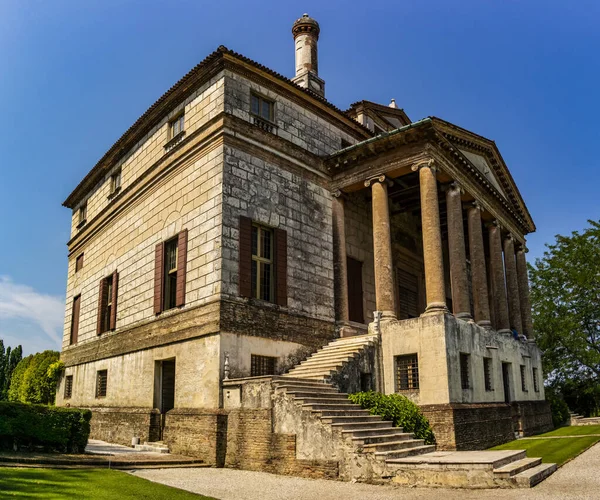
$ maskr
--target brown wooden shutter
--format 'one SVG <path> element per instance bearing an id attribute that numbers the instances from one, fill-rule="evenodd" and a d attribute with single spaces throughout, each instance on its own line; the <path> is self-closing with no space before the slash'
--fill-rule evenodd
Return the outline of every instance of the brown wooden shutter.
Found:
<path id="1" fill-rule="evenodd" d="M 164 257 L 164 242 L 158 243 L 155 248 L 155 265 L 154 288 L 154 314 L 160 314 L 163 309 L 163 279 Z"/>
<path id="2" fill-rule="evenodd" d="M 103 334 L 102 325 L 102 317 L 107 305 L 107 286 L 106 279 L 102 278 L 100 281 L 99 286 L 98 312 L 97 319 L 97 335 Z"/>
<path id="3" fill-rule="evenodd" d="M 185 304 L 186 280 L 187 250 L 188 229 L 185 229 L 178 234 L 177 276 L 176 297 L 176 306 L 180 307 Z"/>
<path id="4" fill-rule="evenodd" d="M 80 308 L 81 296 L 79 295 L 74 298 L 73 305 L 72 315 L 71 334 L 70 343 L 73 344 L 77 343 L 78 339 L 78 328 L 79 324 Z"/>
<path id="5" fill-rule="evenodd" d="M 276 228 L 274 231 L 275 247 L 275 262 L 276 266 L 275 271 L 276 286 L 275 297 L 275 303 L 281 306 L 287 306 L 287 232 L 284 230 Z"/>
<path id="6" fill-rule="evenodd" d="M 112 294 L 111 301 L 112 305 L 111 310 L 110 323 L 109 327 L 111 331 L 116 329 L 117 298 L 118 296 L 118 271 L 114 271 L 112 278 Z"/>
<path id="7" fill-rule="evenodd" d="M 252 297 L 252 278 L 251 274 L 252 256 L 252 220 L 244 216 L 240 216 L 239 231 L 239 295 L 245 297 Z"/>

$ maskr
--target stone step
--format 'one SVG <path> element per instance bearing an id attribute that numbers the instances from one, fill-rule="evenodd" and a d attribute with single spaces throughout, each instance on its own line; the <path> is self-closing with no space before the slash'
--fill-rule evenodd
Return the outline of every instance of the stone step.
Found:
<path id="1" fill-rule="evenodd" d="M 307 380 L 300 378 L 295 378 L 284 374 L 285 379 L 274 382 L 276 388 L 284 387 L 287 388 L 293 387 L 294 388 L 301 388 L 307 390 L 313 390 L 332 391 L 337 392 L 337 389 L 330 384 L 318 381 Z"/>
<path id="2" fill-rule="evenodd" d="M 553 463 L 543 463 L 535 467 L 526 470 L 512 477 L 511 479 L 518 487 L 532 487 L 539 483 L 556 471 L 557 465 Z"/>
<path id="3" fill-rule="evenodd" d="M 328 410 L 359 410 L 361 409 L 360 405 L 350 404 L 323 403 L 306 403 L 301 405 L 302 407 L 313 411 Z"/>
<path id="4" fill-rule="evenodd" d="M 294 369 L 301 367 L 311 366 L 315 364 L 336 364 L 340 362 L 347 362 L 352 360 L 356 358 L 360 353 L 344 353 L 342 354 L 331 355 L 323 356 L 314 356 L 303 361 L 294 367 Z"/>
<path id="5" fill-rule="evenodd" d="M 404 439 L 380 443 L 369 444 L 364 446 L 363 449 L 364 452 L 373 453 L 381 452 L 392 451 L 409 447 L 422 446 L 424 445 L 424 439 L 413 439 L 414 435 L 407 433 Z"/>
<path id="6" fill-rule="evenodd" d="M 162 446 L 154 446 L 145 444 L 141 445 L 139 444 L 134 446 L 134 449 L 138 451 L 145 452 L 159 453 L 164 454 L 168 454 L 170 450 L 166 447 Z"/>
<path id="7" fill-rule="evenodd" d="M 375 426 L 370 428 L 363 428 L 355 430 L 349 429 L 343 429 L 341 433 L 347 434 L 351 434 L 353 438 L 369 438 L 380 437 L 397 434 L 397 427 L 392 427 L 380 428 Z"/>
<path id="8" fill-rule="evenodd" d="M 324 398 L 346 400 L 348 399 L 348 393 L 341 393 L 333 392 L 331 393 L 327 392 L 323 392 L 303 390 L 295 390 L 289 391 L 289 390 L 285 393 L 292 395 L 297 399 L 312 398 Z"/>
<path id="9" fill-rule="evenodd" d="M 542 463 L 542 458 L 526 458 L 508 464 L 501 467 L 493 470 L 494 476 L 500 478 L 508 478 L 520 473 L 526 470 L 537 466 Z"/>
<path id="10" fill-rule="evenodd" d="M 355 405 L 350 400 L 346 399 L 340 399 L 330 398 L 325 395 L 318 397 L 311 397 L 295 398 L 299 403 L 300 401 L 303 405 L 312 404 L 331 404 L 348 406 L 351 405 Z M 359 406 L 358 404 L 354 406 Z"/>
<path id="11" fill-rule="evenodd" d="M 378 452 L 374 454 L 376 458 L 385 460 L 387 464 L 388 463 L 393 463 L 393 460 L 407 457 L 411 456 L 420 455 L 433 452 L 435 451 L 435 445 L 422 445 L 420 446 L 415 446 L 402 449 L 393 450 Z"/>
<path id="12" fill-rule="evenodd" d="M 297 376 L 301 376 L 305 378 L 313 379 L 317 378 L 320 379 L 324 379 L 331 376 L 331 374 L 336 372 L 341 366 L 339 367 L 316 368 L 310 369 L 300 369 L 296 371 L 290 372 Z"/>
<path id="13" fill-rule="evenodd" d="M 361 409 L 358 410 L 352 409 L 349 410 L 313 410 L 312 409 L 313 413 L 318 413 L 323 419 L 328 418 L 341 417 L 350 416 L 348 417 L 359 416 L 372 416 L 367 410 Z M 378 419 L 382 417 L 377 416 Z"/>
<path id="14" fill-rule="evenodd" d="M 294 373 L 298 374 L 302 372 L 313 371 L 321 371 L 329 369 L 334 370 L 341 368 L 345 363 L 349 362 L 349 358 L 343 358 L 345 359 L 334 361 L 324 361 L 314 360 L 312 363 L 304 365 L 298 365 L 292 369 L 289 373 Z"/>
<path id="15" fill-rule="evenodd" d="M 377 339 L 376 335 L 364 334 L 366 335 L 359 335 L 343 338 L 339 338 L 334 340 L 330 342 L 327 346 L 336 345 L 344 345 L 356 343 L 372 342 Z"/>
<path id="16" fill-rule="evenodd" d="M 338 344 L 331 344 L 324 347 L 312 355 L 315 355 L 321 353 L 328 353 L 338 351 L 357 352 L 367 347 L 370 347 L 374 345 L 373 340 L 368 342 L 358 342 L 351 344 L 343 344 L 345 345 Z"/>
<path id="17" fill-rule="evenodd" d="M 365 436 L 361 437 L 353 436 L 351 438 L 354 445 L 363 447 L 374 444 L 381 444 L 388 443 L 401 440 L 414 438 L 414 435 L 410 433 L 399 432 L 392 434 L 384 434 L 372 436 Z"/>
<path id="18" fill-rule="evenodd" d="M 335 349 L 337 350 L 322 351 L 318 351 L 314 353 L 309 357 L 302 361 L 301 363 L 305 362 L 311 359 L 318 358 L 323 359 L 332 358 L 340 356 L 355 356 L 360 354 L 361 349 Z"/>
<path id="19" fill-rule="evenodd" d="M 378 421 L 354 422 L 348 422 L 332 423 L 331 426 L 335 428 L 341 428 L 345 431 L 355 431 L 377 429 L 389 429 L 391 428 L 396 429 L 391 421 L 386 421 L 380 420 Z"/>
<path id="20" fill-rule="evenodd" d="M 372 415 L 366 414 L 367 415 L 347 416 L 321 416 L 321 419 L 324 423 L 333 424 L 367 422 L 377 422 L 381 421 L 381 417 L 376 415 Z"/>
<path id="21" fill-rule="evenodd" d="M 289 393 L 304 392 L 312 392 L 322 394 L 336 394 L 338 393 L 336 389 L 332 387 L 328 387 L 323 384 L 322 383 L 323 387 L 319 387 L 316 384 L 312 385 L 304 385 L 294 384 L 286 385 L 284 384 L 276 386 L 275 388 L 284 390 Z"/>

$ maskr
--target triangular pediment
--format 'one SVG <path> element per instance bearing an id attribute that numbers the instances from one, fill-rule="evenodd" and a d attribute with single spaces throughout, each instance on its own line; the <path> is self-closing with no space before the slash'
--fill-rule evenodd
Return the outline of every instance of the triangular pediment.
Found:
<path id="1" fill-rule="evenodd" d="M 459 148 L 459 150 L 484 176 L 487 180 L 491 184 L 506 198 L 506 195 L 497 178 L 493 172 L 492 168 L 484 156 L 467 150 Z"/>

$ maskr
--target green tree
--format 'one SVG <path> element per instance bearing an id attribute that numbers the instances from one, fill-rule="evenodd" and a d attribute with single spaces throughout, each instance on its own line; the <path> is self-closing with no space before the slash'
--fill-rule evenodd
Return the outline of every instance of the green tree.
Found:
<path id="1" fill-rule="evenodd" d="M 543 257 L 536 259 L 534 266 L 530 266 L 531 296 L 536 340 L 544 355 L 544 369 L 554 387 L 559 387 L 568 382 L 574 382 L 596 385 L 600 380 L 600 221 L 588 221 L 590 226 L 580 233 L 576 231 L 569 236 L 557 235 L 555 244 L 548 245 Z"/>
<path id="2" fill-rule="evenodd" d="M 17 364 L 19 363 L 22 358 L 22 348 L 20 345 L 13 349 L 9 346 L 5 349 L 4 344 L 2 339 L 0 339 L 0 401 L 7 399 L 12 373 Z"/>
<path id="3" fill-rule="evenodd" d="M 10 388 L 8 394 L 9 401 L 18 401 L 26 403 L 53 404 L 54 402 L 57 382 L 62 370 L 62 363 L 59 362 L 59 352 L 48 350 L 37 354 L 28 356 L 22 360 L 16 367 L 12 375 Z"/>

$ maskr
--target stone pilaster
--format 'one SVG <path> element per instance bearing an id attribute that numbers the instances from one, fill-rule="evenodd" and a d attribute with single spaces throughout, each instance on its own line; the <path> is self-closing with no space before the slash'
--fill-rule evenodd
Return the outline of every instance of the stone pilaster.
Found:
<path id="1" fill-rule="evenodd" d="M 491 328 L 490 315 L 490 309 L 484 246 L 481 215 L 481 207 L 476 201 L 468 210 L 469 254 L 471 265 L 472 286 L 474 317 L 476 323 L 485 328 Z"/>
<path id="2" fill-rule="evenodd" d="M 501 333 L 511 334 L 506 292 L 503 261 L 503 257 L 501 229 L 498 223 L 488 224 L 491 274 L 492 298 L 494 305 L 496 326 L 496 330 Z"/>
<path id="3" fill-rule="evenodd" d="M 446 192 L 448 235 L 450 270 L 453 310 L 454 315 L 458 318 L 468 320 L 472 319 L 470 308 L 470 300 L 468 286 L 468 282 L 462 208 L 461 191 L 460 187 L 457 183 L 453 183 Z"/>
<path id="4" fill-rule="evenodd" d="M 375 286 L 377 310 L 381 312 L 383 320 L 396 318 L 396 313 L 391 240 L 387 178 L 384 175 L 365 181 L 365 187 L 371 187 L 372 193 L 372 209 L 373 229 Z"/>
<path id="5" fill-rule="evenodd" d="M 520 301 L 523 332 L 529 340 L 534 340 L 534 333 L 533 329 L 530 295 L 526 257 L 527 250 L 524 245 L 520 245 L 517 249 L 516 256 L 517 275 Z"/>
<path id="6" fill-rule="evenodd" d="M 427 307 L 424 314 L 447 313 L 445 294 L 445 289 L 443 265 L 442 244 L 440 225 L 436 172 L 432 159 L 418 164 L 412 167 L 413 171 L 419 171 L 423 244 Z"/>
<path id="7" fill-rule="evenodd" d="M 514 238 L 509 234 L 504 240 L 504 258 L 506 279 L 507 299 L 509 314 L 510 328 L 516 330 L 519 334 L 523 333 L 521 314 L 519 293 L 515 255 Z"/>
<path id="8" fill-rule="evenodd" d="M 349 321 L 348 284 L 347 277 L 347 262 L 346 245 L 345 222 L 345 203 L 343 194 L 339 191 L 332 193 L 333 197 L 332 202 L 333 236 L 334 278 L 335 307 L 336 319 L 338 322 L 345 323 Z"/>

